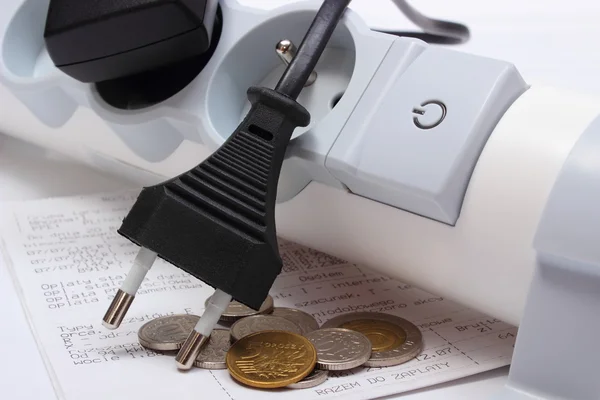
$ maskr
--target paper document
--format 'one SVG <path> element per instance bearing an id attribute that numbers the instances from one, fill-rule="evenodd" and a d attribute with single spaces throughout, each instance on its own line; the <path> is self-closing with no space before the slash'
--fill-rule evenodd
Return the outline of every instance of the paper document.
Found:
<path id="1" fill-rule="evenodd" d="M 286 400 L 325 399 L 329 398 L 366 399 L 403 392 L 470 375 L 509 364 L 516 335 L 516 328 L 453 302 L 328 255 L 285 241 L 279 242 L 284 267 L 271 292 L 276 306 L 297 308 L 313 315 L 321 323 L 340 314 L 356 311 L 375 311 L 393 314 L 411 321 L 421 329 L 424 339 L 424 350 L 417 358 L 403 365 L 384 368 L 358 368 L 331 374 L 328 380 L 318 387 L 300 390 L 260 390 L 242 386 L 231 378 L 227 370 L 205 370 L 196 368 L 186 373 L 177 371 L 173 354 L 159 354 L 140 347 L 137 337 L 138 327 L 156 317 L 183 313 L 202 314 L 205 299 L 213 293 L 213 288 L 159 259 L 143 283 L 125 320 L 118 330 L 110 331 L 102 327 L 101 320 L 113 296 L 125 277 L 138 248 L 116 232 L 138 193 L 128 193 L 53 199 L 3 205 L 2 221 L 3 252 L 58 397 L 62 399 L 186 399 L 237 400 L 252 398 Z"/>

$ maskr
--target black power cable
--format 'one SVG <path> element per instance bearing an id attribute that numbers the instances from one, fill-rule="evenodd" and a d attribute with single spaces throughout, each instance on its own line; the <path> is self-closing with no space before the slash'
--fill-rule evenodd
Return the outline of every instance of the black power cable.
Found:
<path id="1" fill-rule="evenodd" d="M 412 37 L 417 38 L 429 43 L 440 44 L 461 44 L 467 42 L 470 37 L 470 31 L 467 26 L 460 23 L 435 19 L 424 15 L 414 8 L 404 0 L 392 0 L 399 10 L 412 22 L 423 30 L 423 32 L 382 30 L 375 31 L 403 37 Z"/>
<path id="2" fill-rule="evenodd" d="M 275 91 L 294 99 L 298 97 L 310 75 L 314 69 L 333 32 L 337 25 L 337 23 L 350 2 L 350 0 L 326 0 L 319 10 L 300 46 L 296 55 L 284 73 L 276 86 Z"/>
<path id="3" fill-rule="evenodd" d="M 190 368 L 226 304 L 232 298 L 256 310 L 260 308 L 283 264 L 278 249 L 275 225 L 275 209 L 278 181 L 287 146 L 296 127 L 309 125 L 310 113 L 295 100 L 300 93 L 321 55 L 350 0 L 325 0 L 303 40 L 295 57 L 287 68 L 275 90 L 262 87 L 250 87 L 247 93 L 252 106 L 246 117 L 224 144 L 203 162 L 191 170 L 161 184 L 144 188 L 119 229 L 119 233 L 142 247 L 130 274 L 143 270 L 141 277 L 151 266 L 156 255 L 217 289 L 201 320 L 185 342 L 176 358 L 178 367 L 184 369 Z M 122 320 L 134 296 L 122 288 L 117 294 L 104 318 L 105 326 L 116 328 Z"/>

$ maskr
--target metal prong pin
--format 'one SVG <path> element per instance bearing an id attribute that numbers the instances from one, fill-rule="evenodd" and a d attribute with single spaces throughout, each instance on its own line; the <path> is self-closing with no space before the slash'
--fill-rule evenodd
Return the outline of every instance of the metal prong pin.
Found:
<path id="1" fill-rule="evenodd" d="M 289 40 L 285 39 L 278 42 L 276 46 L 276 51 L 281 60 L 285 63 L 286 66 L 290 64 L 293 58 L 295 57 L 297 50 L 296 46 Z M 313 70 L 310 75 L 305 85 L 305 87 L 312 85 L 316 81 L 317 77 L 317 72 Z"/>
<path id="2" fill-rule="evenodd" d="M 141 248 L 138 253 L 126 278 L 113 299 L 103 319 L 103 325 L 107 328 L 112 330 L 119 327 L 134 299 L 136 293 L 142 282 L 156 259 L 157 254 L 145 248 Z"/>
<path id="3" fill-rule="evenodd" d="M 206 306 L 205 311 L 200 319 L 180 349 L 176 357 L 177 369 L 187 370 L 191 369 L 196 359 L 200 353 L 204 344 L 206 343 L 224 311 L 228 306 L 232 298 L 229 294 L 217 289 L 211 297 Z"/>

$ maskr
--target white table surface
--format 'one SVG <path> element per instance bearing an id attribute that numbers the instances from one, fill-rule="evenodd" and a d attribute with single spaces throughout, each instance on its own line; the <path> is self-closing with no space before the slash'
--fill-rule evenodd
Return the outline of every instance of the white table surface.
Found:
<path id="1" fill-rule="evenodd" d="M 529 82 L 539 82 L 572 89 L 584 93 L 600 94 L 600 54 L 597 50 L 597 39 L 600 35 L 600 3 L 596 0 L 574 0 L 567 2 L 560 0 L 506 0 L 502 2 L 486 2 L 478 0 L 423 0 L 413 2 L 423 14 L 465 22 L 471 28 L 473 37 L 467 44 L 459 46 L 464 51 L 506 60 L 514 63 Z M 9 138 L 0 134 L 0 200 L 22 200 L 117 190 L 132 186 L 128 182 L 96 172 L 59 156 Z M 6 270 L 0 267 L 0 341 L 2 348 L 0 359 L 0 399 L 55 399 L 53 391 Z M 506 383 L 508 368 L 503 368 L 446 384 L 395 397 L 409 400 L 486 399 L 498 391 Z M 411 25 L 393 6 L 388 0 L 354 0 L 351 6 L 373 27 L 407 29 Z M 242 3 L 270 8 L 289 0 L 238 0 Z M 10 105 L 0 98 L 0 119 L 11 112 Z"/>

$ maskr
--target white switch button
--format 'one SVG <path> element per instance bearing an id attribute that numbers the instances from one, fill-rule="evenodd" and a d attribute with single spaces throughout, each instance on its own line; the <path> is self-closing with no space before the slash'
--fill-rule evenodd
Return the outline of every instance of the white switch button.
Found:
<path id="1" fill-rule="evenodd" d="M 437 47 L 428 46 L 407 68 L 398 71 L 397 56 L 392 47 L 335 143 L 326 160 L 326 166 L 332 174 L 356 194 L 452 225 L 456 223 L 469 180 L 478 158 L 495 125 L 510 105 L 526 90 L 527 86 L 512 64 Z"/>

